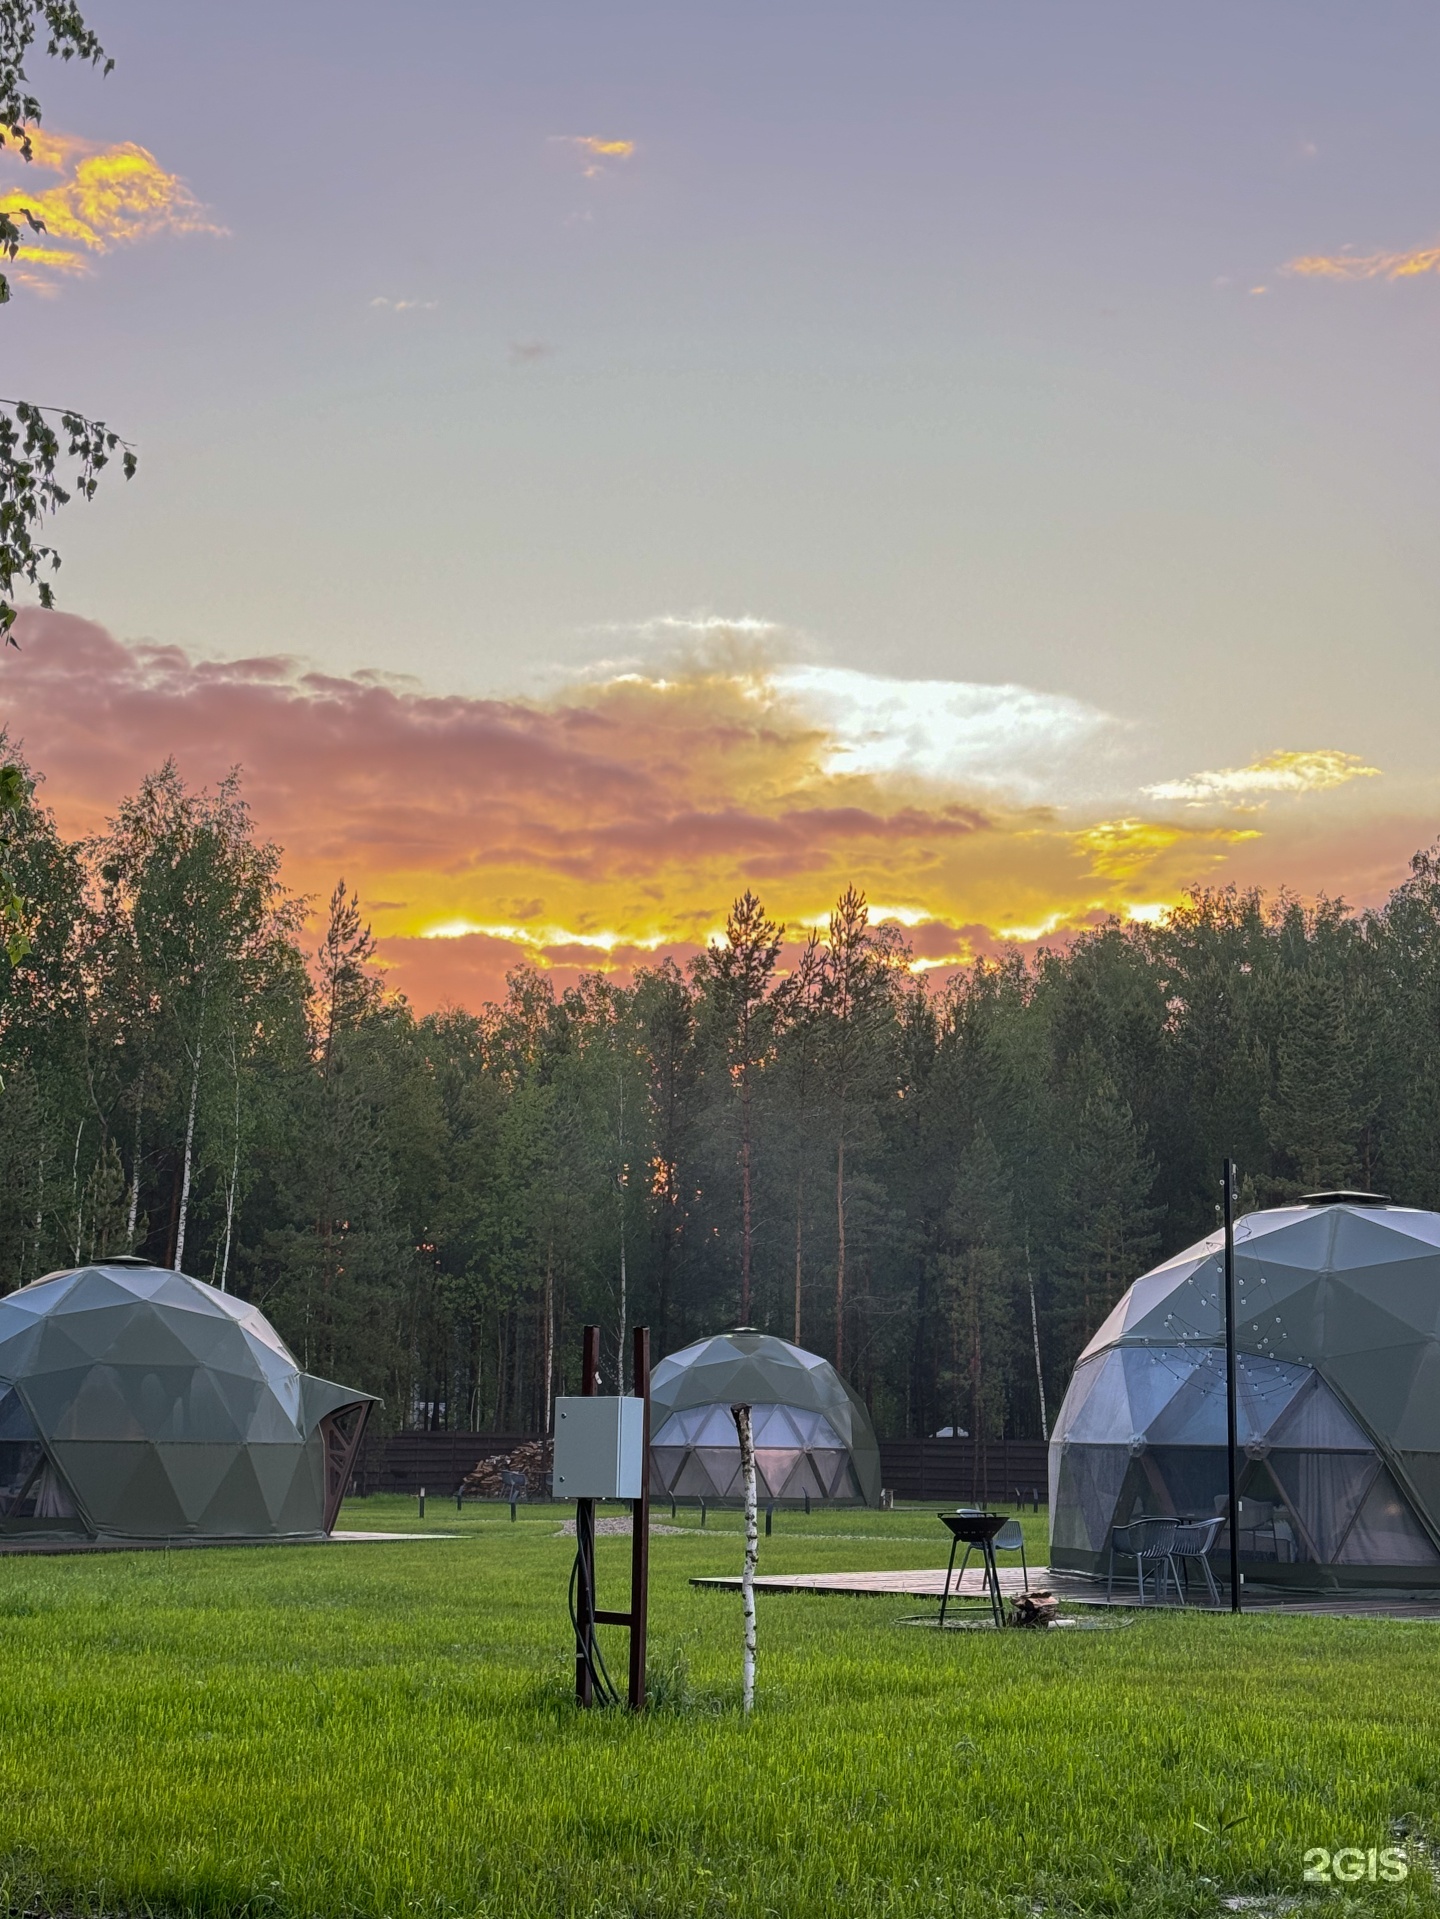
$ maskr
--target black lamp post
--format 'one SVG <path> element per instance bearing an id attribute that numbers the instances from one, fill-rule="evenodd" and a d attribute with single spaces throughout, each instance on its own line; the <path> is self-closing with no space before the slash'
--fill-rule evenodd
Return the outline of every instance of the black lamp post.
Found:
<path id="1" fill-rule="evenodd" d="M 1230 1568 L 1231 1612 L 1238 1613 L 1242 1610 L 1239 1541 L 1236 1350 L 1235 1346 L 1236 1296 L 1234 1238 L 1234 1206 L 1236 1194 L 1236 1171 L 1234 1161 L 1228 1158 L 1224 1161 L 1224 1191 L 1223 1208 L 1224 1230 L 1225 1347 L 1226 1365 L 1228 1525 Z"/>

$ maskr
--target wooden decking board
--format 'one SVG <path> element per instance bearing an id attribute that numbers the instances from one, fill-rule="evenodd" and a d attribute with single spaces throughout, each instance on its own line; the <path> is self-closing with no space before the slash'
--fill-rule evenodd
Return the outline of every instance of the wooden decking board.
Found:
<path id="1" fill-rule="evenodd" d="M 757 1576 L 757 1591 L 842 1594 L 852 1596 L 902 1596 L 940 1600 L 944 1587 L 944 1567 L 909 1570 L 836 1572 Z M 1265 1594 L 1246 1592 L 1245 1612 L 1367 1617 L 1440 1622 L 1440 1595 L 1436 1599 L 1372 1596 Z M 1030 1569 L 1029 1588 L 1052 1591 L 1066 1604 L 1139 1610 L 1133 1579 L 1107 1599 L 1104 1584 L 1072 1575 L 1054 1573 L 1042 1566 Z M 951 1598 L 984 1599 L 981 1572 L 972 1566 L 951 1588 Z M 1025 1579 L 1019 1568 L 999 1568 L 1001 1594 L 1012 1595 L 1024 1590 Z M 737 1592 L 742 1582 L 738 1576 L 692 1578 L 692 1586 Z M 1192 1593 L 1188 1610 L 1211 1610 Z M 1175 1610 L 1175 1599 L 1169 1598 L 1164 1609 Z M 1155 1605 L 1154 1599 L 1146 1599 L 1147 1610 Z"/>
<path id="2" fill-rule="evenodd" d="M 756 1590 L 807 1592 L 941 1597 L 945 1580 L 945 1567 L 906 1571 L 873 1571 L 756 1576 Z M 968 1569 L 961 1580 L 952 1580 L 952 1596 L 983 1597 L 984 1590 L 979 1570 Z M 1019 1569 L 1006 1567 L 998 1571 L 1002 1594 L 1024 1591 L 1025 1582 Z M 692 1578 L 692 1586 L 738 1591 L 742 1581 L 737 1577 Z M 1029 1582 L 1033 1590 L 1045 1587 L 1049 1576 L 1043 1569 L 1034 1569 Z"/>

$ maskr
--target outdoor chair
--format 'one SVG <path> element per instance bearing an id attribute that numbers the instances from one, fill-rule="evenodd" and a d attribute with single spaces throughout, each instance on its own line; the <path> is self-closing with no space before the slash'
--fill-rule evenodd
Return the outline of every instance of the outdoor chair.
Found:
<path id="1" fill-rule="evenodd" d="M 1020 1552 L 1022 1563 L 1023 1589 L 1028 1592 L 1028 1564 L 1026 1560 L 1023 1527 L 1018 1519 L 1009 1519 L 994 1536 L 991 1542 L 992 1552 Z M 963 1579 L 966 1563 L 975 1546 L 967 1545 L 960 1569 L 960 1578 Z M 957 1509 L 961 1514 L 978 1513 L 981 1509 Z"/>
<path id="2" fill-rule="evenodd" d="M 1174 1519 L 1142 1517 L 1125 1526 L 1113 1528 L 1111 1536 L 1107 1585 L 1107 1601 L 1112 1597 L 1116 1556 L 1129 1557 L 1135 1561 L 1140 1605 L 1145 1603 L 1145 1576 L 1147 1567 L 1154 1566 L 1157 1602 L 1162 1595 L 1167 1574 L 1174 1577 L 1178 1596 L 1180 1589 L 1180 1578 L 1173 1556 L 1174 1541 L 1179 1525 Z"/>
<path id="3" fill-rule="evenodd" d="M 1208 1558 L 1225 1523 L 1222 1516 L 1206 1520 L 1182 1522 L 1177 1525 L 1170 1553 L 1171 1563 L 1180 1565 L 1184 1580 L 1183 1606 L 1184 1593 L 1188 1593 L 1188 1566 L 1193 1561 L 1198 1561 L 1205 1578 L 1211 1604 L 1219 1607 L 1219 1593 Z"/>

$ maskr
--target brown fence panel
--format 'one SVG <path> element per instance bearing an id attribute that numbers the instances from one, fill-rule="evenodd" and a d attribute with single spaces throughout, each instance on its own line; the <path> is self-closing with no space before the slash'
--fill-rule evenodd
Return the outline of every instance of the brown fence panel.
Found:
<path id="1" fill-rule="evenodd" d="M 367 1435 L 351 1482 L 355 1492 L 362 1495 L 374 1492 L 418 1493 L 422 1487 L 436 1497 L 452 1496 L 480 1459 L 508 1453 L 533 1439 L 535 1435 L 426 1431 Z"/>
<path id="2" fill-rule="evenodd" d="M 1036 1500 L 1045 1504 L 1047 1493 L 1048 1449 L 1042 1441 L 992 1441 L 980 1452 L 971 1440 L 928 1439 L 880 1440 L 883 1485 L 901 1499 L 951 1502 Z"/>
<path id="3" fill-rule="evenodd" d="M 943 1503 L 1030 1500 L 1045 1502 L 1047 1491 L 1047 1448 L 1041 1441 L 991 1441 L 980 1456 L 971 1441 L 926 1439 L 881 1440 L 882 1484 L 904 1500 L 937 1500 Z M 355 1493 L 386 1492 L 418 1493 L 422 1486 L 435 1497 L 451 1496 L 480 1459 L 507 1453 L 537 1436 L 529 1434 L 429 1432 L 367 1433 L 351 1483 Z"/>

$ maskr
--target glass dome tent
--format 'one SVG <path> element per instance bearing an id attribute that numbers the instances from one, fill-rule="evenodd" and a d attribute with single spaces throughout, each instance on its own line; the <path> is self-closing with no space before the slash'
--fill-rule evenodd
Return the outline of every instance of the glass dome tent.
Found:
<path id="1" fill-rule="evenodd" d="M 371 1403 L 371 1396 L 305 1374 L 258 1308 L 183 1274 L 125 1257 L 53 1274 L 0 1299 L 0 1547 L 50 1539 L 101 1542 L 321 1538 L 332 1529 Z"/>
<path id="2" fill-rule="evenodd" d="M 1247 1216 L 1236 1224 L 1239 1551 L 1247 1583 L 1280 1587 L 1418 1589 L 1440 1586 L 1440 1216 L 1354 1195 L 1331 1195 Z M 1142 1515 L 1213 1517 L 1227 1511 L 1223 1237 L 1218 1232 L 1135 1281 L 1085 1349 L 1056 1422 L 1050 1450 L 1051 1565 L 1061 1571 L 1104 1572 L 1112 1529 Z M 1216 1543 L 1215 1570 L 1227 1567 L 1228 1539 L 1223 1529 Z"/>
<path id="3" fill-rule="evenodd" d="M 659 1362 L 652 1376 L 651 1494 L 710 1499 L 742 1496 L 738 1438 L 730 1407 L 751 1404 L 761 1502 L 819 1500 L 878 1506 L 881 1486 L 880 1452 L 865 1405 L 826 1360 L 778 1337 L 743 1328 L 700 1340 Z"/>

